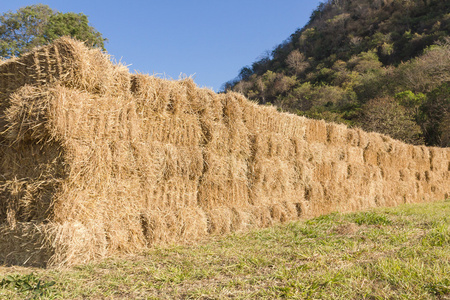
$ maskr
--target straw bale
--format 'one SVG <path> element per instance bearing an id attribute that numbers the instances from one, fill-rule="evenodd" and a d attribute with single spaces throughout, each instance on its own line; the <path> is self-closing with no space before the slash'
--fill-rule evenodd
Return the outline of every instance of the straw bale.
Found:
<path id="1" fill-rule="evenodd" d="M 275 107 L 271 106 L 261 106 L 247 100 L 248 101 L 243 102 L 243 116 L 246 127 L 252 132 L 259 133 L 266 133 L 268 132 L 282 135 L 288 137 L 297 137 L 303 139 L 305 138 L 306 128 L 306 118 L 284 113 L 279 113 Z M 240 99 L 244 99 L 241 95 Z"/>
<path id="2" fill-rule="evenodd" d="M 48 238 L 48 226 L 40 224 L 36 222 L 22 222 L 13 227 L 6 224 L 0 224 L 0 264 L 7 265 L 22 265 L 40 267 L 45 267 L 54 254 L 54 250 L 50 244 Z"/>
<path id="3" fill-rule="evenodd" d="M 311 143 L 315 142 L 322 143 L 326 143 L 327 141 L 327 129 L 325 121 L 321 120 L 310 120 L 310 121 L 306 123 L 306 140 Z"/>
<path id="4" fill-rule="evenodd" d="M 48 102 L 46 98 L 46 92 L 40 92 L 29 86 L 25 86 L 16 93 L 12 95 L 11 106 L 4 111 L 2 117 L 7 123 L 0 137 L 0 150 L 1 154 L 0 169 L 2 176 L 0 183 L 0 222 L 7 221 L 12 227 L 18 222 L 27 222 L 33 220 L 42 221 L 52 215 L 53 200 L 59 186 L 60 178 L 65 176 L 62 153 L 65 151 L 57 144 L 53 142 L 43 143 L 46 139 L 46 113 L 48 109 Z"/>
<path id="5" fill-rule="evenodd" d="M 243 121 L 243 112 L 239 103 L 239 97 L 236 97 L 236 94 L 230 93 L 218 95 L 222 98 L 223 108 L 223 121 L 228 131 L 228 135 L 229 151 L 235 155 L 239 156 L 244 158 L 249 156 L 250 147 L 249 140 L 249 135 L 248 130 L 245 125 Z"/>
<path id="6" fill-rule="evenodd" d="M 360 147 L 360 131 L 357 129 L 348 129 L 347 132 L 347 139 L 346 144 L 351 147 Z"/>
<path id="7" fill-rule="evenodd" d="M 289 163 L 280 159 L 276 159 L 274 160 L 261 158 L 256 161 L 252 170 L 253 176 L 250 181 L 252 186 L 252 199 L 253 203 L 261 203 L 266 204 L 289 199 L 292 195 L 293 183 L 295 179 L 295 170 Z"/>
<path id="8" fill-rule="evenodd" d="M 0 184 L 0 204 L 2 209 L 0 211 L 0 220 L 9 224 L 12 228 L 19 222 L 26 222 L 31 220 L 44 221 L 51 217 L 53 213 L 52 209 L 53 203 L 53 197 L 59 185 L 60 181 L 55 179 L 18 179 L 14 178 L 13 180 L 3 180 Z"/>
<path id="9" fill-rule="evenodd" d="M 259 106 L 255 103 L 250 103 L 243 107 L 243 115 L 244 121 L 247 127 L 253 132 L 270 132 L 273 127 L 274 119 L 275 114 L 276 116 L 276 109 L 273 107 L 265 107 Z"/>
<path id="10" fill-rule="evenodd" d="M 450 149 L 407 145 L 382 135 L 279 112 L 275 107 L 259 106 L 237 93 L 217 94 L 210 90 L 198 88 L 190 77 L 176 81 L 140 74 L 130 74 L 124 66 L 111 64 L 108 56 L 96 50 L 89 50 L 80 43 L 63 37 L 52 45 L 35 49 L 30 54 L 0 63 L 0 259 L 0 263 L 48 266 L 71 265 L 122 253 L 133 253 L 154 245 L 195 242 L 210 234 L 221 234 L 339 211 L 355 211 L 377 206 L 390 206 L 405 203 L 437 200 L 450 195 Z"/>
<path id="11" fill-rule="evenodd" d="M 231 179 L 229 180 L 219 182 L 210 180 L 202 182 L 198 189 L 199 195 L 198 200 L 198 204 L 202 207 L 206 208 L 210 208 L 223 205 L 231 205 L 244 206 L 252 201 L 249 198 L 249 189 L 247 181 L 236 179 Z"/>
<path id="12" fill-rule="evenodd" d="M 307 145 L 305 141 L 301 137 L 295 136 L 291 136 L 289 139 L 290 144 L 289 147 L 291 147 L 292 155 L 289 159 L 291 160 L 293 164 L 296 164 L 296 162 L 299 162 L 304 154 L 305 148 L 307 148 Z"/>
<path id="13" fill-rule="evenodd" d="M 207 211 L 208 225 L 207 230 L 209 234 L 225 234 L 230 233 L 233 225 L 233 212 L 231 208 L 225 207 L 218 207 Z"/>
<path id="14" fill-rule="evenodd" d="M 286 221 L 294 219 L 294 217 L 290 215 L 287 206 L 280 204 L 276 204 L 272 205 L 254 205 L 247 207 L 220 207 L 208 210 L 208 234 L 225 234 L 230 232 L 246 230 L 257 227 L 259 228 L 263 227 L 267 227 L 282 221 Z"/>
<path id="15" fill-rule="evenodd" d="M 377 146 L 375 145 L 369 144 L 365 149 L 364 147 L 363 155 L 364 163 L 369 165 L 376 166 L 380 164 L 380 154 L 378 150 L 377 152 Z"/>
<path id="16" fill-rule="evenodd" d="M 257 227 L 267 227 L 274 223 L 271 214 L 271 208 L 264 206 L 256 206 L 244 207 L 234 206 L 228 207 L 220 206 L 215 208 L 206 210 L 206 213 L 208 217 L 208 234 L 226 234 L 232 232 L 241 231 Z"/>
<path id="17" fill-rule="evenodd" d="M 252 220 L 252 227 L 255 227 L 262 228 L 270 226 L 274 224 L 274 221 L 271 215 L 271 208 L 264 205 L 255 205 L 251 207 L 251 212 L 253 217 Z"/>
<path id="18" fill-rule="evenodd" d="M 364 163 L 364 150 L 361 148 L 359 147 L 350 146 L 346 147 L 346 152 L 347 161 L 350 163 L 354 164 L 358 164 L 363 165 Z"/>
<path id="19" fill-rule="evenodd" d="M 190 206 L 186 206 L 175 209 L 166 209 L 156 208 L 152 210 L 146 210 L 140 215 L 143 232 L 147 245 L 147 246 L 158 245 L 168 245 L 176 243 L 191 243 L 199 240 L 207 235 L 208 224 L 207 215 L 204 210 Z"/>
<path id="20" fill-rule="evenodd" d="M 327 123 L 326 126 L 327 142 L 333 145 L 342 145 L 346 144 L 347 140 L 347 132 L 348 128 L 344 125 L 332 123 Z"/>
<path id="21" fill-rule="evenodd" d="M 57 40 L 51 45 L 36 48 L 32 51 L 20 57 L 11 59 L 5 62 L 0 65 L 0 99 L 3 105 L 11 93 L 26 84 L 33 85 L 44 85 L 53 83 L 57 81 L 68 87 L 78 88 L 84 90 L 94 93 L 106 94 L 107 93 L 117 94 L 126 93 L 130 90 L 130 75 L 126 67 L 122 65 L 115 65 L 111 64 L 109 57 L 97 49 L 91 49 L 84 47 L 83 43 L 64 37 Z"/>
<path id="22" fill-rule="evenodd" d="M 330 148 L 325 143 L 311 142 L 310 142 L 305 150 L 303 154 L 303 160 L 308 162 L 309 163 L 314 165 L 322 163 L 329 158 L 330 153 L 329 150 Z"/>

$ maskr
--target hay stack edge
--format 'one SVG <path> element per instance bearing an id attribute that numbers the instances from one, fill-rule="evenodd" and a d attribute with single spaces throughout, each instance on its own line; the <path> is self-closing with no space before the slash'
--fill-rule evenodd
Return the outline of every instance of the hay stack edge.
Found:
<path id="1" fill-rule="evenodd" d="M 335 212 L 357 211 L 379 206 L 393 206 L 397 204 L 441 200 L 450 196 L 450 149 L 408 145 L 376 133 L 369 133 L 339 125 L 278 112 L 275 108 L 258 106 L 236 93 L 217 94 L 210 90 L 198 88 L 190 79 L 171 81 L 140 74 L 130 74 L 126 67 L 112 64 L 108 56 L 69 38 L 61 38 L 51 45 L 35 49 L 24 56 L 0 62 L 0 263 L 37 266 L 68 266 L 123 253 L 134 253 L 155 245 L 196 242 L 210 234 L 222 234 Z"/>

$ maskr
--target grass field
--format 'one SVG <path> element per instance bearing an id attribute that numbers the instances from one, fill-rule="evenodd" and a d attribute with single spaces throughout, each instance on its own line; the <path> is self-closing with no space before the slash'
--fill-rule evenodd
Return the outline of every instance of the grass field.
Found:
<path id="1" fill-rule="evenodd" d="M 300 221 L 245 233 L 237 233 L 224 237 L 215 237 L 199 245 L 157 248 L 138 256 L 116 258 L 63 270 L 13 267 L 0 267 L 0 299 L 219 299 L 227 298 L 240 299 L 450 299 L 450 200 L 433 203 L 410 205 L 350 214 L 332 214 L 305 221 Z"/>

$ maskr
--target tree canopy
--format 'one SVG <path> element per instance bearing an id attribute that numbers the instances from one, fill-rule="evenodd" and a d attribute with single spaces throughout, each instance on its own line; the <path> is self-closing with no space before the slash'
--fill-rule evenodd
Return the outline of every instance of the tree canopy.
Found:
<path id="1" fill-rule="evenodd" d="M 267 56 L 242 69 L 238 76 L 225 84 L 225 90 L 234 90 L 262 104 L 271 103 L 286 111 L 309 117 L 344 123 L 350 126 L 357 126 L 369 131 L 378 131 L 409 143 L 442 146 L 450 146 L 448 121 L 450 117 L 450 48 L 450 1 L 434 0 L 329 0 L 320 4 L 312 14 L 308 24 L 295 32 L 285 41 L 279 45 Z"/>
<path id="2" fill-rule="evenodd" d="M 79 40 L 84 41 L 88 45 L 105 50 L 104 45 L 106 39 L 93 27 L 89 25 L 88 17 L 81 13 L 77 14 L 72 12 L 66 13 L 62 13 L 51 9 L 48 5 L 37 4 L 21 8 L 15 12 L 10 11 L 0 15 L 0 56 L 7 58 L 19 55 L 28 51 L 37 46 L 45 45 L 62 36 L 70 36 Z"/>

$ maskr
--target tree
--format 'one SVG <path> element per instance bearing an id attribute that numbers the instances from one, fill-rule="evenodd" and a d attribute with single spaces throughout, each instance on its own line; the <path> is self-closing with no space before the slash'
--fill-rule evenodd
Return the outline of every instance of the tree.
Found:
<path id="1" fill-rule="evenodd" d="M 49 42 L 62 36 L 71 36 L 83 41 L 87 44 L 91 46 L 100 48 L 104 50 L 104 42 L 105 40 L 99 32 L 89 25 L 87 16 L 81 13 L 77 14 L 71 12 L 67 13 L 62 13 L 58 12 L 50 17 L 49 21 L 45 29 L 44 34 L 45 37 Z"/>
<path id="2" fill-rule="evenodd" d="M 421 110 L 422 116 L 421 125 L 425 134 L 426 142 L 429 145 L 434 145 L 444 147 L 450 147 L 450 141 L 450 83 L 444 83 L 435 89 L 427 95 L 427 98 L 421 106 Z"/>
<path id="3" fill-rule="evenodd" d="M 308 67 L 309 67 L 309 63 L 307 62 L 305 57 L 298 49 L 294 50 L 287 56 L 286 63 L 288 67 L 292 72 L 293 73 L 297 75 L 301 73 Z"/>
<path id="4" fill-rule="evenodd" d="M 409 63 L 404 64 L 399 67 L 399 75 L 403 77 L 404 84 L 410 87 L 414 92 L 429 92 L 443 83 L 450 82 L 450 38 L 447 37 L 444 41 L 431 46 L 425 50 L 424 54 L 415 58 Z"/>
<path id="5" fill-rule="evenodd" d="M 423 142 L 422 132 L 420 127 L 408 113 L 396 100 L 390 97 L 384 97 L 382 98 L 372 99 L 365 104 L 362 110 L 362 113 L 358 121 L 359 125 L 366 131 L 373 131 L 388 135 L 395 139 L 401 140 L 407 143 L 416 144 L 422 144 Z"/>
<path id="6" fill-rule="evenodd" d="M 249 98 L 263 104 L 268 102 L 276 105 L 285 111 L 361 127 L 371 131 L 378 131 L 410 143 L 424 143 L 435 146 L 447 146 L 450 142 L 450 17 L 450 1 L 434 0 L 324 0 L 312 14 L 309 22 L 305 27 L 298 29 L 269 54 L 252 64 L 249 69 L 243 68 L 235 81 L 230 82 L 228 88 L 242 93 Z"/>
<path id="7" fill-rule="evenodd" d="M 0 56 L 7 58 L 19 55 L 28 51 L 37 46 L 45 45 L 62 36 L 67 35 L 85 42 L 91 46 L 98 47 L 104 50 L 104 43 L 106 40 L 96 29 L 89 25 L 88 18 L 83 14 L 67 13 L 63 13 L 52 10 L 48 5 L 38 4 L 21 8 L 15 12 L 8 12 L 0 15 Z"/>
<path id="8" fill-rule="evenodd" d="M 250 76 L 253 74 L 253 70 L 250 67 L 246 66 L 241 69 L 238 77 L 240 81 L 245 81 L 249 80 Z"/>
<path id="9" fill-rule="evenodd" d="M 32 6 L 28 6 L 20 9 L 15 13 L 11 12 L 11 11 L 0 16 L 0 56 L 7 57 L 18 55 L 23 52 L 41 44 L 44 42 L 43 35 L 44 28 L 53 12 L 48 6 L 40 4 Z"/>

